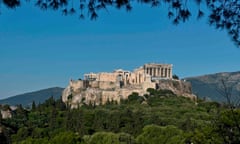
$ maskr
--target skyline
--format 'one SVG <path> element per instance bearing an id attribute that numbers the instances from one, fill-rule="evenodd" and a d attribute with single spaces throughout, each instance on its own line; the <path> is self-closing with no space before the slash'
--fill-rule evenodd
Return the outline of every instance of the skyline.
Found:
<path id="1" fill-rule="evenodd" d="M 77 79 L 83 77 L 83 73 L 96 72 L 109 72 L 119 68 L 130 71 L 149 62 L 173 64 L 173 73 L 177 75 L 181 78 L 221 72 L 228 72 L 239 71 L 239 59 L 240 49 L 235 46 L 225 31 L 219 31 L 208 25 L 206 19 L 196 20 L 194 16 L 187 22 L 176 26 L 171 23 L 162 9 L 156 8 L 151 8 L 145 5 L 136 5 L 131 12 L 120 10 L 111 9 L 107 12 L 101 11 L 99 17 L 96 21 L 84 20 L 79 20 L 77 15 L 62 17 L 61 12 L 47 11 L 42 11 L 31 5 L 23 5 L 15 10 L 3 9 L 0 18 L 0 40 L 1 44 L 0 53 L 0 99 L 15 95 L 33 91 L 56 86 L 65 87 L 68 83 L 69 79 Z"/>

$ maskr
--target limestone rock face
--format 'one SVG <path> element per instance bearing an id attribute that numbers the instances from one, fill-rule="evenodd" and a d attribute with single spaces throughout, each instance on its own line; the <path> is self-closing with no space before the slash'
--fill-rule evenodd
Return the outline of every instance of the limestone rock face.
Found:
<path id="1" fill-rule="evenodd" d="M 63 102 L 67 102 L 68 101 L 68 97 L 72 94 L 71 90 L 71 86 L 70 85 L 66 87 L 63 91 L 62 96 L 62 100 Z"/>
<path id="2" fill-rule="evenodd" d="M 109 83 L 109 87 L 108 87 L 106 82 L 104 83 L 103 82 L 99 83 L 98 82 L 99 86 L 97 84 L 93 83 L 94 85 L 86 87 L 83 87 L 83 84 L 78 84 L 82 82 L 70 81 L 69 87 L 68 85 L 65 89 L 64 89 L 62 97 L 62 101 L 67 104 L 73 108 L 79 108 L 77 107 L 84 105 L 82 104 L 93 105 L 98 105 L 105 104 L 109 101 L 114 101 L 119 104 L 121 99 L 127 99 L 129 95 L 135 92 L 142 96 L 147 93 L 147 88 L 151 88 L 164 89 L 170 90 L 175 94 L 179 96 L 182 96 L 190 98 L 194 100 L 197 97 L 193 94 L 192 93 L 191 84 L 188 82 L 183 81 L 179 80 L 161 79 L 163 80 L 159 80 L 149 83 L 143 83 L 140 85 L 131 85 L 120 88 L 119 86 L 113 87 L 113 83 Z M 104 85 L 104 89 L 101 85 L 103 83 Z M 76 87 L 76 83 L 78 83 L 77 85 Z M 74 83 L 74 85 L 71 84 Z"/>
<path id="3" fill-rule="evenodd" d="M 84 74 L 84 80 L 70 80 L 69 85 L 64 89 L 62 97 L 62 101 L 73 108 L 76 108 L 84 104 L 98 105 L 107 103 L 109 101 L 115 101 L 119 103 L 121 99 L 127 99 L 129 95 L 136 91 L 140 96 L 144 96 L 147 92 L 147 88 L 152 88 L 167 89 L 173 91 L 176 95 L 180 95 L 192 98 L 194 98 L 191 92 L 191 85 L 178 80 L 172 80 L 172 64 L 161 64 L 149 63 L 151 64 L 146 64 L 138 68 L 133 71 L 128 71 L 120 69 L 115 70 L 109 73 L 104 72 Z"/>
<path id="4" fill-rule="evenodd" d="M 105 104 L 109 101 L 115 101 L 116 103 L 120 103 L 120 100 L 123 99 L 127 99 L 129 95 L 133 93 L 133 92 L 137 92 L 138 94 L 143 96 L 143 95 L 148 93 L 141 88 L 135 88 L 131 87 L 127 88 L 116 88 L 111 90 L 107 89 L 93 88 L 90 87 L 85 89 L 79 88 L 79 89 L 75 91 L 70 87 L 72 86 L 67 86 L 63 92 L 62 99 L 62 101 L 70 106 L 72 107 L 70 108 L 79 108 L 77 107 L 84 105 L 82 104 L 92 105 L 96 105 Z"/>
<path id="5" fill-rule="evenodd" d="M 158 89 L 166 89 L 170 90 L 175 94 L 179 96 L 181 96 L 188 97 L 192 99 L 196 99 L 196 95 L 193 94 L 192 91 L 191 83 L 189 82 L 184 81 L 180 80 L 171 80 L 165 79 L 167 80 L 161 80 L 157 81 Z"/>

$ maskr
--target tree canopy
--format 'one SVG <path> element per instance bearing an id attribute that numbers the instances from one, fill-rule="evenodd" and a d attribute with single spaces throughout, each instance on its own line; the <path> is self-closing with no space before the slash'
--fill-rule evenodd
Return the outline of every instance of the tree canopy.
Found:
<path id="1" fill-rule="evenodd" d="M 43 103 L 35 106 L 35 109 L 24 109 L 20 104 L 17 109 L 13 112 L 12 118 L 0 120 L 0 134 L 1 144 L 27 144 L 31 143 L 36 144 L 64 144 L 68 143 L 75 144 L 159 144 L 184 144 L 188 143 L 207 144 L 220 144 L 224 143 L 231 144 L 240 143 L 240 130 L 238 129 L 240 121 L 240 111 L 239 107 L 234 108 L 233 112 L 224 104 L 220 104 L 216 102 L 210 102 L 199 99 L 195 101 L 180 96 L 172 95 L 171 91 L 162 91 L 149 89 L 150 94 L 145 95 L 142 103 L 137 93 L 133 93 L 126 100 L 122 100 L 120 104 L 115 104 L 110 102 L 105 105 L 94 106 L 92 105 L 85 105 L 76 109 L 71 109 L 64 104 L 61 100 L 55 100 L 50 98 Z"/>
<path id="2" fill-rule="evenodd" d="M 197 18 L 203 17 L 206 13 L 203 9 L 203 7 L 207 7 L 209 11 L 207 14 L 208 18 L 209 24 L 217 29 L 222 29 L 227 31 L 230 36 L 237 47 L 240 47 L 240 36 L 239 38 L 240 30 L 240 0 L 193 0 L 197 8 L 192 10 L 189 8 L 193 6 L 188 4 L 191 2 L 187 0 L 81 0 L 77 1 L 73 0 L 37 0 L 35 3 L 36 6 L 43 10 L 49 9 L 56 10 L 61 10 L 63 15 L 67 15 L 78 14 L 80 19 L 84 19 L 86 15 L 93 20 L 97 19 L 99 10 L 107 10 L 112 7 L 119 9 L 126 9 L 127 11 L 131 11 L 134 4 L 147 4 L 153 7 L 159 7 L 163 4 L 168 7 L 167 15 L 169 19 L 173 21 L 173 24 L 179 24 L 180 22 L 184 22 L 188 20 L 192 15 L 193 11 L 198 13 Z M 7 7 L 13 9 L 20 6 L 23 0 L 1 0 L 0 2 Z"/>

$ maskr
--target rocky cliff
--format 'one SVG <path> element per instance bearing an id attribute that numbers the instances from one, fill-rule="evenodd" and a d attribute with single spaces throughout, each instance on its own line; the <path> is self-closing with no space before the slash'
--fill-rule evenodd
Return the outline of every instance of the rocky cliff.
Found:
<path id="1" fill-rule="evenodd" d="M 164 80 L 159 80 L 154 82 L 148 83 L 143 83 L 140 85 L 129 86 L 125 86 L 120 88 L 119 86 L 113 87 L 113 84 L 111 83 L 108 84 L 110 86 L 104 88 L 100 85 L 104 84 L 102 83 L 101 82 L 99 86 L 96 86 L 95 83 L 91 83 L 87 82 L 89 87 L 83 87 L 87 83 L 86 82 L 78 81 L 70 81 L 69 85 L 65 88 L 63 92 L 62 97 L 63 102 L 64 102 L 72 108 L 76 108 L 83 105 L 84 104 L 92 104 L 97 105 L 104 104 L 108 101 L 115 101 L 119 104 L 121 99 L 127 99 L 129 95 L 135 92 L 142 96 L 145 94 L 148 94 L 146 90 L 149 88 L 166 89 L 170 90 L 174 93 L 179 96 L 183 96 L 188 97 L 192 99 L 196 99 L 196 96 L 192 94 L 191 87 L 191 83 L 179 80 L 162 79 Z M 105 82 L 104 85 L 107 85 Z"/>
<path id="2" fill-rule="evenodd" d="M 196 97 L 192 92 L 192 87 L 190 82 L 188 82 L 180 80 L 176 80 L 162 79 L 164 80 L 159 80 L 157 83 L 157 89 L 166 89 L 170 90 L 175 94 L 179 96 L 190 97 L 188 98 L 195 99 Z"/>
<path id="3" fill-rule="evenodd" d="M 62 101 L 64 102 L 72 108 L 76 108 L 85 104 L 90 105 L 88 104 L 98 105 L 107 103 L 109 101 L 115 101 L 119 104 L 121 99 L 127 99 L 127 98 L 131 93 L 135 92 L 141 95 L 147 94 L 146 89 L 142 88 L 147 85 L 142 84 L 142 85 L 120 87 L 118 86 L 113 87 L 111 82 L 108 83 L 110 84 L 106 84 L 109 82 L 99 83 L 98 87 L 95 85 L 95 81 L 94 83 L 88 82 L 89 86 L 83 88 L 81 84 L 77 85 L 76 87 L 76 83 L 82 83 L 80 82 L 75 81 L 71 81 L 69 85 L 64 89 L 62 97 Z M 152 88 L 156 86 L 154 85 L 150 85 L 148 86 Z M 108 85 L 109 86 L 104 86 L 104 89 L 103 86 L 104 85 Z"/>

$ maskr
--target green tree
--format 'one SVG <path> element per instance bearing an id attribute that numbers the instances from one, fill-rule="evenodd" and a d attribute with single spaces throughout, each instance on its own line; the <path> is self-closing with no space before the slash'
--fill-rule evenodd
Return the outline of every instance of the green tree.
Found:
<path id="1" fill-rule="evenodd" d="M 239 143 L 240 141 L 240 132 L 238 128 L 238 127 L 240 123 L 240 110 L 238 109 L 239 110 L 234 110 L 233 113 L 229 110 L 225 110 L 220 113 L 218 118 L 215 122 L 217 127 L 217 130 L 223 139 L 225 143 L 231 143 L 229 144 Z"/>
<path id="2" fill-rule="evenodd" d="M 148 88 L 147 91 L 150 95 L 155 95 L 157 91 L 153 88 Z"/>
<path id="3" fill-rule="evenodd" d="M 135 92 L 132 93 L 132 94 L 128 96 L 127 102 L 130 104 L 139 103 L 141 104 L 144 100 L 145 99 L 141 96 L 139 96 L 139 94 Z"/>
<path id="4" fill-rule="evenodd" d="M 179 77 L 175 74 L 171 77 L 174 79 L 179 80 Z"/>
<path id="5" fill-rule="evenodd" d="M 28 111 L 22 107 L 21 103 L 17 108 L 15 114 L 13 115 L 14 119 L 13 118 L 12 122 L 17 125 L 14 126 L 19 127 L 24 127 L 26 124 L 28 117 Z"/>
<path id="6" fill-rule="evenodd" d="M 225 103 L 226 109 L 224 110 L 219 109 L 217 110 L 221 112 L 217 115 L 216 121 L 219 131 L 224 139 L 225 143 L 239 143 L 240 141 L 240 108 L 239 110 L 240 104 L 240 99 L 238 96 L 234 96 L 232 91 L 232 87 L 231 85 L 227 85 L 226 81 L 222 79 L 220 84 L 220 88 L 217 89 L 220 94 L 226 99 L 226 105 Z"/>
<path id="7" fill-rule="evenodd" d="M 28 138 L 20 142 L 15 142 L 18 144 L 44 144 L 49 143 L 47 138 L 34 139 L 29 137 Z"/>
<path id="8" fill-rule="evenodd" d="M 70 131 L 65 131 L 67 132 L 61 132 L 54 137 L 49 141 L 49 143 L 54 144 L 77 144 L 79 142 L 80 144 L 80 138 L 79 136 L 74 134 L 74 133 Z"/>
<path id="9" fill-rule="evenodd" d="M 117 134 L 110 132 L 98 132 L 94 134 L 93 134 L 87 143 L 92 144 L 120 144 L 119 140 L 119 136 Z"/>
<path id="10" fill-rule="evenodd" d="M 31 106 L 33 112 L 34 111 L 36 110 L 36 105 L 34 100 L 32 103 L 32 108 Z"/>
<path id="11" fill-rule="evenodd" d="M 10 134 L 11 134 L 8 128 L 4 127 L 0 122 L 0 130 L 1 128 L 0 136 L 1 144 L 10 144 L 11 143 Z"/>
<path id="12" fill-rule="evenodd" d="M 180 144 L 184 144 L 184 141 L 185 139 L 183 135 L 183 131 L 174 126 L 171 126 L 171 125 L 163 127 L 155 125 L 148 125 L 143 128 L 143 132 L 136 138 L 137 143 L 142 144 L 176 144 L 176 143 Z"/>
<path id="13" fill-rule="evenodd" d="M 131 135 L 127 133 L 119 133 L 118 135 L 120 144 L 135 144 L 136 143 L 134 137 Z"/>
<path id="14" fill-rule="evenodd" d="M 24 127 L 20 128 L 17 132 L 17 134 L 13 135 L 12 138 L 13 142 L 19 142 L 25 140 L 30 134 L 27 127 Z"/>
<path id="15" fill-rule="evenodd" d="M 58 112 L 55 107 L 51 109 L 51 113 L 49 119 L 49 126 L 54 129 L 55 128 L 57 128 L 57 124 L 56 121 L 57 123 L 57 118 Z"/>

